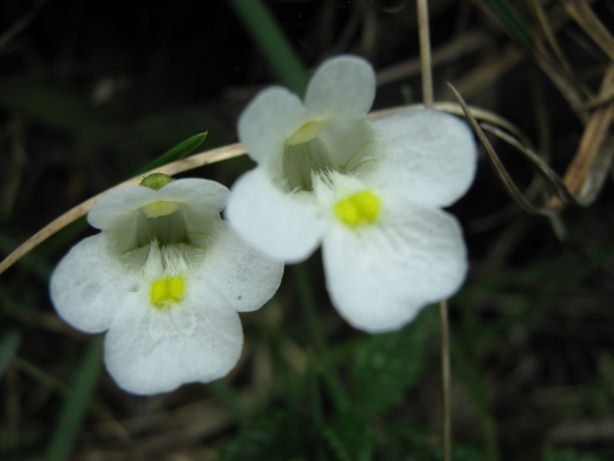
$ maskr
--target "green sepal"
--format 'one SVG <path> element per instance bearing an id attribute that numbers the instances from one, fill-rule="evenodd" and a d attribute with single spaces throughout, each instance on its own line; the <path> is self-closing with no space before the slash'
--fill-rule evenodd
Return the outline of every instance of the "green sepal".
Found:
<path id="1" fill-rule="evenodd" d="M 143 179 L 140 183 L 140 185 L 150 188 L 154 190 L 158 190 L 175 179 L 170 176 L 162 173 L 152 173 Z"/>

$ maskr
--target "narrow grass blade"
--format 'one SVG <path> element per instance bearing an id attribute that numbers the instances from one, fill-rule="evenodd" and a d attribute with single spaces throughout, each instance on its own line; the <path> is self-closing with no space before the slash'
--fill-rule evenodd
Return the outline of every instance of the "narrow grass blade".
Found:
<path id="1" fill-rule="evenodd" d="M 184 158 L 197 149 L 207 137 L 208 132 L 202 132 L 187 139 L 170 149 L 138 171 L 138 174 L 143 173 L 176 160 Z"/>
<path id="2" fill-rule="evenodd" d="M 299 95 L 303 95 L 307 86 L 308 76 L 301 62 L 289 42 L 265 5 L 261 0 L 231 0 L 238 15 L 250 33 L 279 79 L 286 86 Z"/>
<path id="3" fill-rule="evenodd" d="M 70 389 L 60 381 L 40 368 L 18 356 L 14 356 L 13 361 L 18 370 L 38 381 L 45 386 L 67 396 L 71 393 Z"/>
<path id="4" fill-rule="evenodd" d="M 555 31 L 552 26 L 541 0 L 530 0 L 530 5 L 536 18 L 542 33 L 546 41 L 547 41 L 562 67 L 566 70 L 568 74 L 573 75 L 573 71 L 560 46 L 556 37 Z"/>
<path id="5" fill-rule="evenodd" d="M 485 2 L 496 15 L 503 24 L 515 38 L 525 45 L 530 46 L 531 42 L 531 33 L 528 25 L 513 5 L 513 4 L 506 0 L 486 0 Z"/>
<path id="6" fill-rule="evenodd" d="M 70 135 L 82 136 L 87 139 L 96 139 L 105 133 L 107 128 L 100 117 L 98 111 L 87 101 L 80 96 L 70 91 L 20 84 L 5 80 L 1 80 L 0 85 L 0 105 L 9 110 L 15 110 L 42 123 L 46 126 L 54 128 Z"/>
<path id="7" fill-rule="evenodd" d="M 45 460 L 50 461 L 61 461 L 69 459 L 77 435 L 89 406 L 89 401 L 99 377 L 101 366 L 102 338 L 97 338 L 90 342 L 86 349 L 79 367 L 72 383 L 73 392 L 67 396 L 62 407 L 54 434 L 48 447 Z"/>
<path id="8" fill-rule="evenodd" d="M 614 38 L 599 18 L 593 11 L 587 0 L 573 0 L 564 4 L 565 8 L 568 13 L 578 24 L 584 31 L 600 48 L 612 60 L 614 60 Z"/>
<path id="9" fill-rule="evenodd" d="M 537 214 L 548 217 L 556 215 L 560 208 L 555 208 L 545 207 L 539 208 L 530 203 L 514 182 L 485 134 L 482 127 L 471 113 L 464 100 L 453 85 L 448 83 L 459 103 L 462 107 L 466 117 L 474 131 L 478 139 L 486 151 L 489 159 L 499 178 L 505 188 L 516 203 L 522 210 L 530 214 Z M 552 188 L 563 205 L 574 201 L 554 171 L 550 169 L 546 163 L 542 160 L 528 148 L 524 148 L 520 150 L 529 159 Z M 507 136 L 495 127 L 491 127 L 491 132 L 496 133 L 500 138 L 505 140 L 515 147 L 521 146 L 511 138 Z"/>

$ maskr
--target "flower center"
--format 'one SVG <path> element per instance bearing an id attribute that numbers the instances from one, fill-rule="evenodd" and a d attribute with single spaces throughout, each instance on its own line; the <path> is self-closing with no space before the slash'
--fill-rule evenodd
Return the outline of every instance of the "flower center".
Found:
<path id="1" fill-rule="evenodd" d="M 287 143 L 284 150 L 283 161 L 283 172 L 286 188 L 291 191 L 299 190 L 302 191 L 312 191 L 313 187 L 312 180 L 312 175 L 335 169 L 331 162 L 331 159 L 326 145 L 319 137 L 315 137 L 306 142 L 291 144 Z"/>
<path id="2" fill-rule="evenodd" d="M 375 223 L 379 215 L 381 204 L 380 198 L 370 190 L 364 190 L 336 203 L 333 208 L 336 216 L 343 223 L 350 227 L 356 227 L 365 224 L 371 224 Z"/>
<path id="3" fill-rule="evenodd" d="M 160 278 L 152 282 L 150 289 L 150 303 L 156 308 L 160 309 L 180 302 L 183 298 L 185 287 L 185 279 L 181 276 L 177 276 L 175 277 L 170 277 Z"/>
<path id="4" fill-rule="evenodd" d="M 370 158 L 375 146 L 372 127 L 363 119 L 331 122 L 327 119 L 317 119 L 306 122 L 286 137 L 283 147 L 281 161 L 280 181 L 283 188 L 288 192 L 304 191 L 313 192 L 313 177 L 334 171 L 345 174 L 351 173 Z"/>
<path id="5" fill-rule="evenodd" d="M 188 238 L 185 218 L 178 202 L 172 201 L 155 201 L 147 204 L 141 207 L 141 213 L 138 218 L 137 225 L 137 247 L 141 247 L 148 244 L 155 239 L 163 245 L 182 243 L 188 243 Z"/>

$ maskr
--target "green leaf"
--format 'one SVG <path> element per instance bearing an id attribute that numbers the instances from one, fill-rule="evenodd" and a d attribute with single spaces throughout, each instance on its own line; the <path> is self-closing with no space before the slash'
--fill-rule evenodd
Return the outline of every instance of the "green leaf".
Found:
<path id="1" fill-rule="evenodd" d="M 604 459 L 594 454 L 588 453 L 581 453 L 572 449 L 564 448 L 566 449 L 558 449 L 547 447 L 544 452 L 543 461 L 601 461 Z"/>
<path id="2" fill-rule="evenodd" d="M 0 104 L 11 110 L 17 111 L 48 126 L 56 128 L 69 134 L 92 138 L 98 137 L 103 134 L 104 128 L 98 112 L 95 108 L 84 99 L 68 91 L 31 85 L 7 84 L 3 81 L 0 87 Z"/>
<path id="3" fill-rule="evenodd" d="M 45 386 L 67 396 L 71 394 L 71 390 L 64 384 L 53 376 L 49 374 L 42 369 L 18 356 L 14 356 L 13 361 L 18 370 L 28 375 Z"/>
<path id="4" fill-rule="evenodd" d="M 436 325 L 435 309 L 428 308 L 423 311 L 420 316 L 403 329 L 396 332 L 374 335 L 368 337 L 356 346 L 351 369 L 352 381 L 352 396 L 357 406 L 368 415 L 376 415 L 395 405 L 402 403 L 405 399 L 406 392 L 412 387 L 417 384 L 425 368 L 426 347 L 428 340 Z"/>
<path id="5" fill-rule="evenodd" d="M 30 253 L 19 260 L 19 264 L 28 271 L 32 270 L 40 279 L 47 282 L 52 272 L 53 268 L 46 260 L 38 255 Z M 7 256 L 19 246 L 19 243 L 5 234 L 0 232 L 0 254 L 3 258 Z"/>
<path id="6" fill-rule="evenodd" d="M 0 338 L 0 376 L 2 376 L 8 365 L 13 358 L 15 353 L 19 346 L 21 338 L 19 331 L 15 330 L 6 330 Z"/>
<path id="7" fill-rule="evenodd" d="M 328 346 L 325 339 L 319 320 L 318 313 L 318 303 L 314 295 L 314 291 L 309 278 L 309 274 L 307 266 L 308 263 L 298 265 L 294 266 L 293 271 L 295 285 L 300 298 L 300 304 L 302 308 L 306 326 L 320 365 L 319 371 L 321 375 L 334 403 L 338 409 L 345 410 L 349 406 L 346 394 L 340 379 L 337 374 L 331 359 Z"/>
<path id="8" fill-rule="evenodd" d="M 450 352 L 453 366 L 458 372 L 458 376 L 462 381 L 470 397 L 472 398 L 474 407 L 477 412 L 477 419 L 482 432 L 484 448 L 488 460 L 492 461 L 500 459 L 499 448 L 499 441 L 497 421 L 494 416 L 491 403 L 484 382 L 484 377 L 480 372 L 480 368 L 473 354 L 465 348 L 462 342 L 457 340 L 454 334 L 450 333 Z M 470 316 L 470 312 L 464 312 L 463 315 Z M 471 331 L 472 336 L 479 333 Z"/>
<path id="9" fill-rule="evenodd" d="M 145 172 L 171 162 L 185 157 L 191 153 L 200 146 L 207 136 L 208 132 L 203 132 L 190 137 L 167 151 L 141 169 L 139 173 Z"/>
<path id="10" fill-rule="evenodd" d="M 71 384 L 73 391 L 66 398 L 61 409 L 55 431 L 48 447 L 45 460 L 50 461 L 61 461 L 69 459 L 77 435 L 89 406 L 89 402 L 99 377 L 101 368 L 102 338 L 96 338 L 89 343 L 84 353 L 83 358 Z"/>
<path id="11" fill-rule="evenodd" d="M 261 51 L 280 80 L 283 84 L 299 95 L 303 95 L 307 87 L 308 75 L 296 53 L 269 11 L 261 0 L 233 0 L 232 3 L 240 18 L 258 45 Z"/>
<path id="12" fill-rule="evenodd" d="M 433 443 L 434 434 L 432 430 L 426 428 L 392 420 L 386 420 L 383 435 L 376 459 L 380 461 L 441 461 L 443 457 L 441 445 Z M 456 442 L 452 446 L 451 459 L 455 461 L 486 461 L 484 455 L 474 447 L 463 446 Z"/>
<path id="13" fill-rule="evenodd" d="M 342 461 L 367 461 L 373 459 L 373 453 L 375 446 L 375 438 L 366 421 L 355 414 L 349 412 L 337 414 L 332 423 L 328 425 L 324 431 L 324 435 L 328 443 L 330 448 L 335 455 L 337 460 Z"/>
<path id="14" fill-rule="evenodd" d="M 309 430 L 310 426 L 298 415 L 277 410 L 270 410 L 264 416 L 253 418 L 249 425 L 243 426 L 239 432 L 222 450 L 218 458 L 219 461 L 310 461 L 314 459 L 307 451 L 312 448 L 308 444 L 308 440 L 312 439 L 312 435 Z M 301 428 L 302 442 L 307 446 L 300 446 L 288 433 L 297 427 Z"/>

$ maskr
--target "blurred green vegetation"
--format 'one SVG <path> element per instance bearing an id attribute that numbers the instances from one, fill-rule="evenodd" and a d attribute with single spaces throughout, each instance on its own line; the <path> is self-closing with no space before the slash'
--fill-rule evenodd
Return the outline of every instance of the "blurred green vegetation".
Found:
<path id="1" fill-rule="evenodd" d="M 378 72 L 377 108 L 404 104 L 407 94 L 420 95 L 415 4 L 402 1 L 284 1 L 182 2 L 161 5 L 51 0 L 0 3 L 0 109 L 2 114 L 0 192 L 0 251 L 4 256 L 35 231 L 72 206 L 154 162 L 236 141 L 235 122 L 243 107 L 261 87 L 278 81 L 301 93 L 308 69 L 336 53 L 357 53 L 371 60 Z M 401 331 L 370 336 L 347 327 L 331 307 L 324 287 L 319 253 L 300 266 L 288 269 L 279 294 L 258 312 L 242 315 L 247 343 L 240 365 L 228 378 L 206 386 L 190 384 L 171 394 L 145 398 L 124 394 L 101 369 L 100 340 L 72 330 L 56 317 L 47 295 L 47 281 L 54 265 L 69 247 L 90 231 L 83 219 L 64 229 L 0 277 L 1 459 L 216 459 L 225 460 L 441 460 L 441 408 L 436 308 L 430 307 Z M 559 223 L 523 214 L 515 208 L 485 161 L 480 163 L 479 175 L 470 193 L 451 209 L 464 225 L 472 267 L 465 288 L 450 301 L 454 460 L 605 460 L 614 458 L 614 259 L 612 186 L 608 183 L 592 206 L 564 210 Z M 610 61 L 566 12 L 563 2 L 460 1 L 430 2 L 436 99 L 451 99 L 444 82 L 451 79 L 470 103 L 490 109 L 519 126 L 561 175 L 571 160 L 584 129 L 585 115 L 568 106 L 553 65 L 543 74 L 532 50 L 553 47 L 546 39 L 536 11 L 542 10 L 584 94 L 594 96 Z M 544 193 L 530 168 L 508 147 L 493 140 L 512 176 L 536 200 Z M 253 163 L 245 157 L 190 172 L 229 185 Z M 604 24 L 614 24 L 612 5 L 604 0 L 590 4 Z"/>

